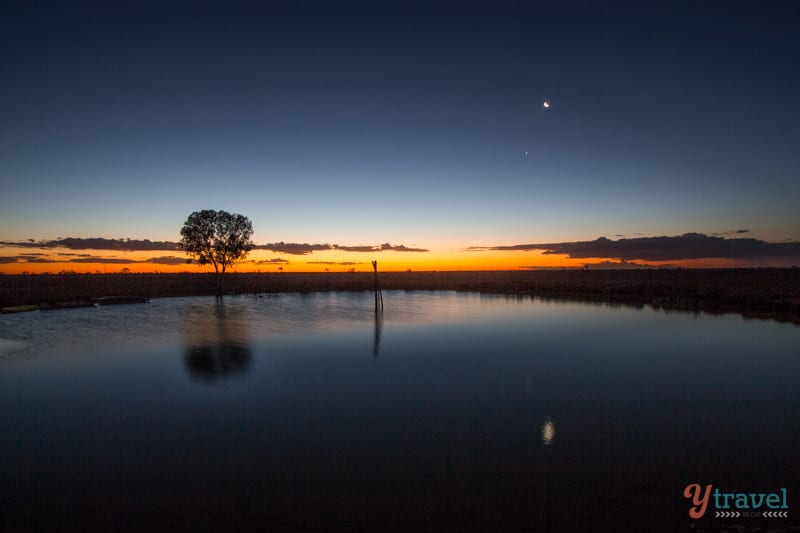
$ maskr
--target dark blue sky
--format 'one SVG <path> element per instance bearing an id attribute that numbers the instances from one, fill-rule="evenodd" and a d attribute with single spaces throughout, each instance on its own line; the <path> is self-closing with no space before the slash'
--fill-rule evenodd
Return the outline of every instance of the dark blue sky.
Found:
<path id="1" fill-rule="evenodd" d="M 775 241 L 800 238 L 800 103 L 800 2 L 525 2 L 438 4 L 405 2 L 99 3 L 4 2 L 0 16 L 0 161 L 0 238 L 126 237 L 174 240 L 189 211 L 210 208 L 244 213 L 254 221 L 256 241 L 370 243 L 391 241 L 437 249 L 590 239 L 601 236 L 712 233 L 747 228 L 754 237 Z"/>

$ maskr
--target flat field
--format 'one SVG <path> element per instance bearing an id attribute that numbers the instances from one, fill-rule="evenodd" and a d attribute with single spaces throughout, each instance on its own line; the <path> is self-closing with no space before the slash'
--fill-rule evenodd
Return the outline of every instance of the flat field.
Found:
<path id="1" fill-rule="evenodd" d="M 718 313 L 735 312 L 747 317 L 766 318 L 800 323 L 800 269 L 671 269 L 587 271 L 573 270 L 450 272 L 383 272 L 378 275 L 381 290 L 451 290 L 609 303 L 639 306 L 650 305 L 657 308 Z M 0 307 L 47 303 L 79 302 L 105 296 L 140 296 L 151 298 L 215 294 L 215 280 L 212 274 L 188 274 L 78 274 L 0 275 Z M 373 273 L 234 273 L 225 275 L 225 294 L 338 291 L 366 291 L 374 289 Z"/>

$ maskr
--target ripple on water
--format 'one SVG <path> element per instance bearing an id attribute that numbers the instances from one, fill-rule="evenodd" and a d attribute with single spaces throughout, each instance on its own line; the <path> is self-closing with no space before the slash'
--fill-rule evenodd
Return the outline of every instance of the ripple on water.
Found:
<path id="1" fill-rule="evenodd" d="M 7 355 L 9 355 L 22 350 L 27 346 L 26 343 L 21 341 L 8 339 L 4 339 L 0 338 L 0 357 Z"/>

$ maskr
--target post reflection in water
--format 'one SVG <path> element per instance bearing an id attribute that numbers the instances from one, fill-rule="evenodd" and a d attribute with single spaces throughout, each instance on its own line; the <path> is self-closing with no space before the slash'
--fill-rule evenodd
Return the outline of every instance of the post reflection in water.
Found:
<path id="1" fill-rule="evenodd" d="M 545 446 L 549 446 L 553 443 L 556 433 L 555 428 L 553 422 L 550 417 L 546 417 L 541 427 L 541 433 L 542 441 Z"/>
<path id="2" fill-rule="evenodd" d="M 384 319 L 382 310 L 375 312 L 374 327 L 374 334 L 373 355 L 374 359 L 378 357 L 379 353 L 380 338 L 383 326 L 383 321 Z"/>
<path id="3" fill-rule="evenodd" d="M 207 309 L 201 309 L 197 315 L 187 317 L 188 330 L 184 361 L 187 371 L 192 378 L 204 383 L 212 384 L 219 379 L 246 375 L 252 367 L 253 357 L 246 330 L 246 320 L 238 309 L 227 309 L 223 297 L 217 297 L 213 316 L 207 313 Z"/>

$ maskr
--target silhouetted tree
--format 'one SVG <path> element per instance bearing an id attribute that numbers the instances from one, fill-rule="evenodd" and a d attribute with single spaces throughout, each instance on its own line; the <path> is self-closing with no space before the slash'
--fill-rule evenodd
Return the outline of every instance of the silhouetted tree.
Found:
<path id="1" fill-rule="evenodd" d="M 200 265 L 212 264 L 217 275 L 217 293 L 222 295 L 223 277 L 226 271 L 237 261 L 244 259 L 253 246 L 251 239 L 253 231 L 251 220 L 242 215 L 229 213 L 224 211 L 202 210 L 189 215 L 181 230 L 181 239 L 178 244 L 191 256 L 195 257 Z"/>

